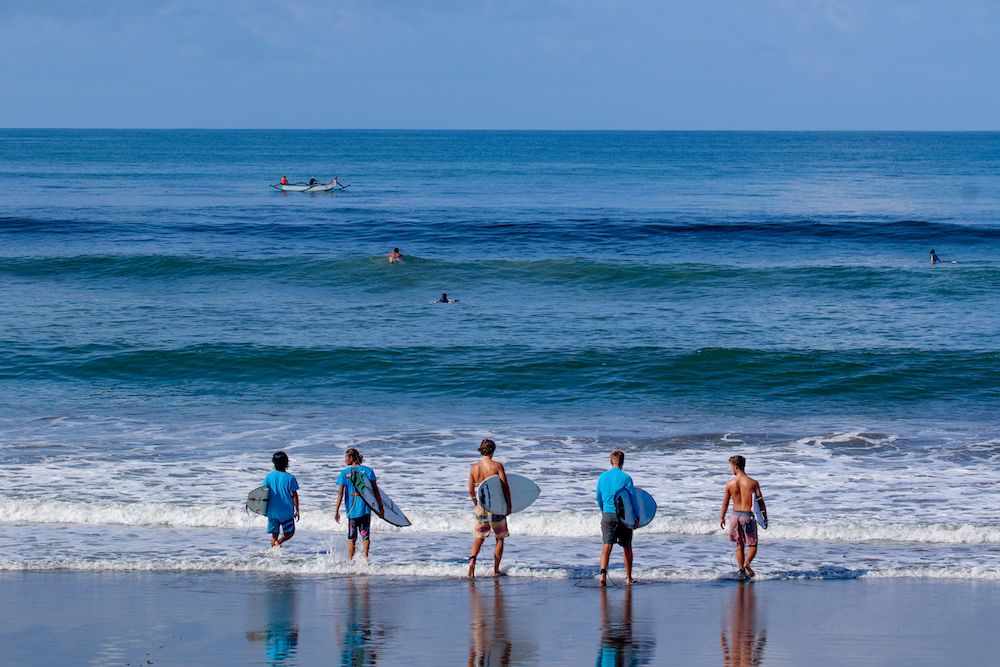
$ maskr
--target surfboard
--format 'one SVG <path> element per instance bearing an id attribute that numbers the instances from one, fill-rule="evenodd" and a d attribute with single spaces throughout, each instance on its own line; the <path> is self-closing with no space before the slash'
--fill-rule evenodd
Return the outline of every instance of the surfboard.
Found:
<path id="1" fill-rule="evenodd" d="M 759 505 L 758 499 L 755 494 L 752 498 L 752 510 L 755 516 L 757 522 L 760 527 L 766 530 L 768 526 L 767 521 L 762 512 Z"/>
<path id="2" fill-rule="evenodd" d="M 384 514 L 379 517 L 387 522 L 398 527 L 406 527 L 411 525 L 410 521 L 379 484 L 379 494 L 381 498 Z M 367 477 L 360 470 L 355 470 L 351 475 L 351 480 L 365 504 L 377 515 L 379 506 L 378 501 Z"/>
<path id="3" fill-rule="evenodd" d="M 524 476 L 508 473 L 506 476 L 510 492 L 512 507 L 508 508 L 503 492 L 502 485 L 499 476 L 495 475 L 484 480 L 477 488 L 476 492 L 479 505 L 491 513 L 497 515 L 506 515 L 520 511 L 531 505 L 540 496 L 540 488 L 532 481 Z"/>
<path id="4" fill-rule="evenodd" d="M 657 507 L 655 500 L 644 490 L 640 488 L 634 488 L 634 495 L 624 488 L 616 493 L 614 501 L 619 519 L 625 524 L 633 529 L 642 527 L 651 522 L 655 515 Z"/>
<path id="5" fill-rule="evenodd" d="M 249 492 L 246 502 L 246 509 L 253 513 L 266 516 L 269 492 L 267 486 L 261 486 Z"/>

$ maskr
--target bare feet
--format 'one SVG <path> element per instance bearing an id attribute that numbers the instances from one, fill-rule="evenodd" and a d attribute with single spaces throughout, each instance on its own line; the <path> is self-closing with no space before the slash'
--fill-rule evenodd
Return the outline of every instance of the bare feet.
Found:
<path id="1" fill-rule="evenodd" d="M 600 572 L 599 582 L 599 586 L 603 587 L 607 585 L 607 569 L 601 569 Z"/>
<path id="2" fill-rule="evenodd" d="M 493 574 L 494 577 L 504 577 L 508 574 L 499 570 L 495 570 Z"/>
<path id="3" fill-rule="evenodd" d="M 469 556 L 468 559 L 469 563 L 468 570 L 467 574 L 468 578 L 475 578 L 475 569 L 477 556 Z"/>
<path id="4" fill-rule="evenodd" d="M 628 586 L 634 583 L 634 579 L 630 577 L 625 579 L 625 584 Z"/>
<path id="5" fill-rule="evenodd" d="M 744 570 L 746 578 L 752 578 L 755 576 L 755 572 L 749 566 L 745 566 Z"/>

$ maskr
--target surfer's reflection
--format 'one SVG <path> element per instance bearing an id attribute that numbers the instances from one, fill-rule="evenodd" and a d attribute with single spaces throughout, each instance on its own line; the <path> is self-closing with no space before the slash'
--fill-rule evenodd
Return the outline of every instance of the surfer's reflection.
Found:
<path id="1" fill-rule="evenodd" d="M 637 667 L 650 664 L 653 652 L 654 642 L 651 638 L 646 638 L 634 631 L 632 608 L 632 588 L 628 587 L 624 590 L 621 608 L 617 609 L 609 601 L 609 592 L 607 588 L 600 588 L 601 604 L 601 642 L 595 663 L 597 667 Z"/>
<path id="2" fill-rule="evenodd" d="M 384 632 L 377 632 L 374 628 L 371 611 L 369 583 L 366 577 L 347 579 L 347 618 L 340 662 L 340 667 L 375 667 L 377 663 L 377 644 Z"/>
<path id="3" fill-rule="evenodd" d="M 765 627 L 758 627 L 756 601 L 754 595 L 754 583 L 740 583 L 736 587 L 728 609 L 728 622 L 724 614 L 723 624 L 720 633 L 720 641 L 724 667 L 756 667 L 762 664 L 764 648 L 767 640 Z"/>
<path id="4" fill-rule="evenodd" d="M 468 665 L 472 667 L 506 667 L 511 665 L 513 645 L 509 637 L 503 593 L 503 588 L 499 580 L 493 579 L 493 602 L 492 609 L 487 609 L 487 604 L 484 600 L 475 582 L 470 582 L 471 634 Z"/>
<path id="5" fill-rule="evenodd" d="M 260 641 L 265 643 L 267 664 L 273 667 L 298 664 L 295 658 L 298 642 L 298 627 L 296 615 L 296 601 L 297 591 L 294 580 L 286 577 L 277 577 L 269 580 L 266 606 L 267 618 L 267 630 L 249 631 L 245 635 L 249 641 Z"/>

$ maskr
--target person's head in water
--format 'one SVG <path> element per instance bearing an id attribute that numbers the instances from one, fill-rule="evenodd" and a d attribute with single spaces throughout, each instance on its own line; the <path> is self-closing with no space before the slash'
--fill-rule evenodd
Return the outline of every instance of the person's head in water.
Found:
<path id="1" fill-rule="evenodd" d="M 729 458 L 729 463 L 737 468 L 741 471 L 745 471 L 746 458 L 740 455 L 734 455 Z"/>
<path id="2" fill-rule="evenodd" d="M 483 456 L 492 456 L 496 449 L 496 445 L 494 441 L 485 437 L 481 442 L 478 449 L 479 453 Z"/>
<path id="3" fill-rule="evenodd" d="M 355 448 L 350 448 L 345 451 L 345 460 L 348 465 L 358 465 L 362 464 L 364 456 Z"/>
<path id="4" fill-rule="evenodd" d="M 278 451 L 273 454 L 272 458 L 272 462 L 276 470 L 284 472 L 289 464 L 289 459 L 286 453 L 282 451 Z"/>
<path id="5" fill-rule="evenodd" d="M 400 254 L 400 250 L 398 247 L 394 247 L 393 250 L 393 254 L 399 255 Z"/>
<path id="6" fill-rule="evenodd" d="M 614 450 L 610 455 L 610 459 L 612 466 L 618 468 L 622 468 L 624 463 L 625 457 L 625 453 L 621 450 Z"/>
<path id="7" fill-rule="evenodd" d="M 447 294 L 442 292 L 440 300 L 440 303 L 449 303 L 449 299 Z"/>

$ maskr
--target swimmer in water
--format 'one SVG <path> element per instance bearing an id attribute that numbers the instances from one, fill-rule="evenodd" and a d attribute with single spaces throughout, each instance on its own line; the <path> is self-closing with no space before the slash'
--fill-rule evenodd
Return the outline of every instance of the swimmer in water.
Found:
<path id="1" fill-rule="evenodd" d="M 449 299 L 447 294 L 446 293 L 442 293 L 441 298 L 436 302 L 439 303 L 446 304 L 450 303 L 454 303 L 457 301 L 455 300 L 451 300 Z"/>
<path id="2" fill-rule="evenodd" d="M 403 258 L 399 248 L 395 247 L 387 256 L 389 262 L 393 263 L 402 262 Z"/>
<path id="3" fill-rule="evenodd" d="M 936 250 L 932 249 L 930 251 L 930 264 L 933 265 L 941 262 L 939 258 L 936 254 Z"/>

